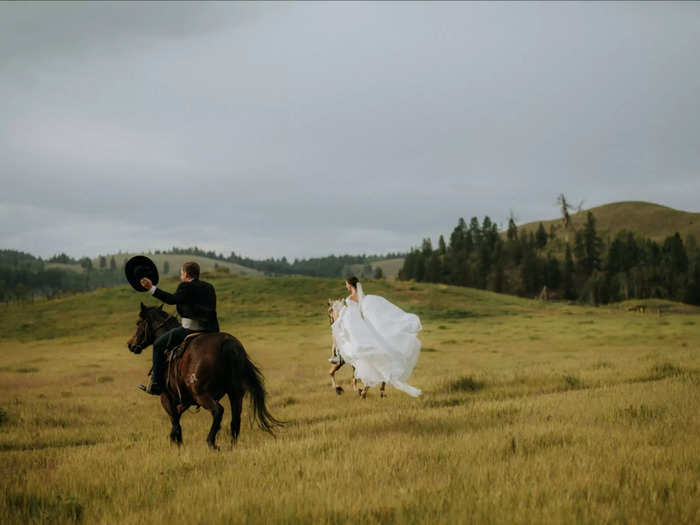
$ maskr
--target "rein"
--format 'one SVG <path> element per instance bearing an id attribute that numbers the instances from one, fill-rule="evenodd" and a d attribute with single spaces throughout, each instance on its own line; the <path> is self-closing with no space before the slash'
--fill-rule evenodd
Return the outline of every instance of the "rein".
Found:
<path id="1" fill-rule="evenodd" d="M 147 347 L 151 338 L 155 341 L 157 332 L 171 321 L 177 319 L 172 315 L 167 313 L 167 317 L 156 324 L 156 320 L 148 318 L 144 319 L 145 325 L 142 341 L 139 341 L 139 346 Z"/>
<path id="2" fill-rule="evenodd" d="M 163 327 L 172 319 L 177 319 L 172 314 L 168 314 L 166 318 L 160 322 L 161 323 L 157 325 L 152 327 L 149 326 L 155 335 L 156 332 Z"/>

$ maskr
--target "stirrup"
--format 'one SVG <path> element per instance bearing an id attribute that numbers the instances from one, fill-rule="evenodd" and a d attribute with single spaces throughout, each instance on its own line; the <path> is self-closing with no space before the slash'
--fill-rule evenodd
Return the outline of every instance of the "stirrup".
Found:
<path id="1" fill-rule="evenodd" d="M 147 393 L 153 395 L 159 395 L 164 391 L 158 383 L 154 381 L 153 375 L 151 375 L 148 385 L 138 385 L 138 388 Z"/>
<path id="2" fill-rule="evenodd" d="M 141 384 L 137 386 L 141 390 L 149 394 L 154 395 L 161 396 L 162 392 L 160 388 L 157 384 L 155 385 L 151 385 L 147 386 Z"/>

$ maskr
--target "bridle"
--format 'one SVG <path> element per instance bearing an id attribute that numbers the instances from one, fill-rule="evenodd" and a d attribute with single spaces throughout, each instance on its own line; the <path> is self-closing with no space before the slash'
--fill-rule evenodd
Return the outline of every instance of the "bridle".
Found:
<path id="1" fill-rule="evenodd" d="M 137 324 L 141 325 L 145 323 L 141 336 L 137 341 L 132 352 L 139 353 L 150 344 L 155 341 L 157 332 L 163 327 L 166 326 L 171 319 L 175 319 L 175 316 L 171 314 L 167 314 L 166 317 L 155 324 L 155 320 L 149 318 L 148 316 L 139 320 Z"/>

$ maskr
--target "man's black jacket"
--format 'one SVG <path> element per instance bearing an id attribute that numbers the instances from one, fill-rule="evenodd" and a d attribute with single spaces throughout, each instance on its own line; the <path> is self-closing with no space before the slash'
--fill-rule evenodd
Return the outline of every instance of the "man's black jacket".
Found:
<path id="1" fill-rule="evenodd" d="M 154 292 L 154 297 L 170 305 L 177 305 L 177 311 L 180 316 L 198 321 L 206 332 L 219 332 L 219 326 L 216 311 L 216 296 L 215 291 L 212 285 L 206 282 L 197 279 L 187 282 L 181 282 L 173 295 L 158 288 Z"/>

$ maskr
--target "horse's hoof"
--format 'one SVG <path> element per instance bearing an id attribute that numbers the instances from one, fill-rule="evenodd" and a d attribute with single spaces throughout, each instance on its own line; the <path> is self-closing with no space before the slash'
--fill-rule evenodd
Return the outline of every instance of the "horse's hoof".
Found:
<path id="1" fill-rule="evenodd" d="M 335 388 L 336 394 L 341 395 L 344 391 L 342 387 L 338 386 Z"/>
<path id="2" fill-rule="evenodd" d="M 380 394 L 381 399 L 382 398 L 386 398 L 387 397 L 385 393 L 385 392 L 382 391 Z"/>

